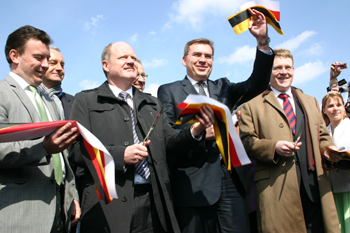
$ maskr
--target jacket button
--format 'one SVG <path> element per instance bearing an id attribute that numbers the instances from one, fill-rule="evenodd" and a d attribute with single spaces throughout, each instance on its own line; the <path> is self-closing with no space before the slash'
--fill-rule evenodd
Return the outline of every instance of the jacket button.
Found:
<path id="1" fill-rule="evenodd" d="M 124 142 L 124 146 L 128 146 L 129 144 L 129 142 Z"/>
<path id="2" fill-rule="evenodd" d="M 284 169 L 283 168 L 282 173 L 286 173 L 287 171 L 288 170 Z"/>
<path id="3" fill-rule="evenodd" d="M 283 123 L 280 123 L 279 127 L 282 128 L 284 127 Z"/>
<path id="4" fill-rule="evenodd" d="M 125 202 L 128 200 L 127 196 L 123 196 L 122 201 Z"/>
<path id="5" fill-rule="evenodd" d="M 129 117 L 125 117 L 124 120 L 126 122 L 130 120 Z"/>

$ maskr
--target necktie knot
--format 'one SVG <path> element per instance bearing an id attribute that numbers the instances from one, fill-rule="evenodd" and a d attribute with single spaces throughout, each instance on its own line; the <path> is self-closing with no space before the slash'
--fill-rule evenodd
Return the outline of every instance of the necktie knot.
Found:
<path id="1" fill-rule="evenodd" d="M 281 93 L 281 95 L 280 93 L 278 97 L 282 99 L 285 99 L 289 97 L 286 93 Z"/>
<path id="2" fill-rule="evenodd" d="M 126 103 L 127 101 L 127 99 L 129 95 L 129 93 L 123 91 L 119 93 L 119 97 L 122 98 Z"/>
<path id="3" fill-rule="evenodd" d="M 29 90 L 35 94 L 38 93 L 37 89 L 35 89 L 37 88 L 31 85 L 27 87 L 29 88 Z"/>

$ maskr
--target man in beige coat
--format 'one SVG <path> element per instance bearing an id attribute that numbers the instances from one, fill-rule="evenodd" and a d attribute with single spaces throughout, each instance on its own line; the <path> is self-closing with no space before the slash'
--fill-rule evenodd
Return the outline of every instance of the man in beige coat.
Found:
<path id="1" fill-rule="evenodd" d="M 330 184 L 324 168 L 322 158 L 337 162 L 340 158 L 325 151 L 325 146 L 334 146 L 323 121 L 318 103 L 316 99 L 291 86 L 294 74 L 293 57 L 289 50 L 283 49 L 274 50 L 276 55 L 271 75 L 270 88 L 247 103 L 242 109 L 240 126 L 241 138 L 248 155 L 257 161 L 257 167 L 254 179 L 257 193 L 257 208 L 258 228 L 260 232 L 298 232 L 339 232 L 339 224 Z M 279 96 L 284 93 L 288 96 Z M 284 108 L 288 108 L 285 114 Z"/>

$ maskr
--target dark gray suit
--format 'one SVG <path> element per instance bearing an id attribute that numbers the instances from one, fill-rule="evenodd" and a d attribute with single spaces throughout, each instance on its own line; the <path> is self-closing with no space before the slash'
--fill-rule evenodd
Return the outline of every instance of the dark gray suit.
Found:
<path id="1" fill-rule="evenodd" d="M 236 206 L 237 209 L 231 209 L 227 212 L 233 212 L 230 221 L 238 225 L 247 225 L 245 218 L 247 216 L 246 207 L 242 206 L 245 200 L 245 193 L 249 183 L 247 167 L 244 166 L 233 169 L 230 175 L 223 169 L 220 160 L 220 154 L 214 140 L 204 142 L 190 153 L 181 155 L 181 159 L 177 157 L 168 157 L 171 174 L 171 183 L 173 190 L 175 207 L 182 208 L 192 207 L 195 208 L 217 204 L 220 198 L 223 194 L 222 187 L 223 182 L 227 181 L 235 194 L 240 197 L 235 200 L 230 200 L 232 206 Z M 222 78 L 215 81 L 208 80 L 208 88 L 210 97 L 226 105 L 232 110 L 235 103 L 242 97 L 240 103 L 246 102 L 265 90 L 269 82 L 274 56 L 266 54 L 258 50 L 257 51 L 253 72 L 249 79 L 240 83 L 231 83 L 227 78 Z M 181 110 L 176 107 L 179 104 L 190 94 L 198 94 L 190 81 L 186 77 L 182 81 L 178 81 L 160 86 L 158 90 L 158 97 L 165 106 L 165 111 L 170 123 L 174 123 Z M 182 219 L 182 214 L 178 214 L 177 217 L 181 228 L 184 229 L 188 223 L 188 219 Z M 172 125 L 177 129 L 181 129 L 185 126 Z M 197 231 L 202 228 L 192 229 Z M 232 179 L 226 179 L 231 175 Z M 212 211 L 217 211 L 214 207 Z M 223 208 L 232 208 L 227 206 Z"/>
<path id="2" fill-rule="evenodd" d="M 13 142 L 7 143 L 0 143 L 0 232 L 19 232 L 48 233 L 52 228 L 56 206 L 56 184 L 53 169 L 53 163 L 51 155 L 47 155 L 43 145 L 43 138 L 34 140 Z M 4 80 L 0 81 L 0 123 L 26 123 L 41 122 L 36 109 L 24 91 L 12 77 L 8 75 Z M 73 204 L 73 199 L 78 200 L 73 173 L 68 164 L 67 155 L 69 154 L 64 150 L 63 155 L 66 166 L 65 187 L 64 193 L 65 197 L 63 206 L 65 217 L 64 221 L 66 232 L 70 227 L 70 214 Z M 60 120 L 59 115 L 52 100 L 47 96 L 42 96 L 43 101 L 48 109 L 53 120 Z"/>

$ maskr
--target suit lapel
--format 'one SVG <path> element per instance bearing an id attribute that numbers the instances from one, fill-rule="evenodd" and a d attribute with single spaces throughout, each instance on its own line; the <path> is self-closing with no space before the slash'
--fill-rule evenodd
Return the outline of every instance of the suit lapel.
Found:
<path id="1" fill-rule="evenodd" d="M 276 109 L 281 115 L 287 124 L 289 125 L 289 122 L 287 116 L 286 116 L 284 111 L 281 105 L 278 101 L 273 91 L 269 91 L 269 93 L 264 96 L 266 102 Z M 263 94 L 264 95 L 265 91 Z"/>
<path id="2" fill-rule="evenodd" d="M 219 92 L 221 88 L 219 87 L 211 81 L 209 80 L 207 80 L 209 93 L 210 97 L 216 100 L 220 101 L 219 96 Z"/>
<path id="3" fill-rule="evenodd" d="M 198 94 L 198 93 L 192 84 L 186 76 L 182 81 L 183 88 L 182 86 L 182 88 L 186 95 L 186 96 L 190 94 Z"/>
<path id="4" fill-rule="evenodd" d="M 18 97 L 27 110 L 31 119 L 32 122 L 39 122 L 41 121 L 39 116 L 35 107 L 28 97 L 26 93 L 24 91 L 19 85 L 12 77 L 8 75 L 5 79 L 10 85 L 10 86 L 14 92 Z M 23 122 L 18 122 L 21 123 Z"/>

